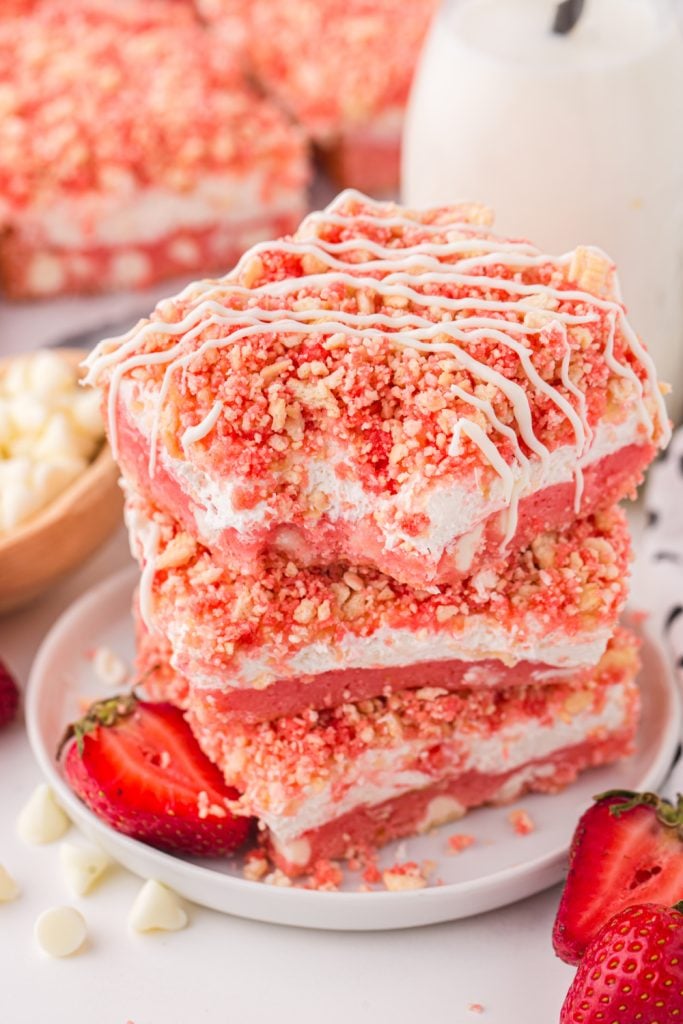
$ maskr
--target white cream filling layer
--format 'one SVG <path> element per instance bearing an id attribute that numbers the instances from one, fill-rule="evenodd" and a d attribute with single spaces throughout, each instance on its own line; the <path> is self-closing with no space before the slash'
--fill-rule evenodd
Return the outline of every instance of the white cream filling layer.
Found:
<path id="1" fill-rule="evenodd" d="M 527 617 L 524 636 L 507 628 L 492 615 L 470 615 L 459 632 L 449 632 L 446 624 L 440 632 L 382 626 L 366 637 L 349 632 L 335 642 L 317 641 L 288 653 L 285 664 L 280 653 L 269 654 L 267 646 L 262 646 L 257 655 L 239 655 L 229 675 L 229 685 L 237 688 L 264 687 L 278 679 L 355 668 L 384 668 L 410 665 L 428 661 L 462 660 L 475 663 L 485 659 L 495 659 L 508 666 L 527 660 L 567 670 L 597 663 L 608 643 L 611 633 L 610 625 L 568 638 L 563 632 L 548 632 L 545 622 Z M 154 629 L 151 597 L 158 540 L 158 529 L 140 510 L 127 507 L 125 515 L 133 554 L 141 563 L 140 608 L 148 628 Z M 163 626 L 174 653 L 174 666 L 182 672 L 185 657 L 192 659 L 192 645 L 187 644 L 194 627 L 180 616 L 172 616 Z M 193 667 L 192 676 L 194 685 L 220 689 L 226 686 L 226 677 L 207 676 Z M 476 685 L 470 677 L 466 685 Z"/>
<path id="2" fill-rule="evenodd" d="M 193 685 L 225 690 L 227 674 L 230 686 L 239 688 L 264 687 L 279 679 L 302 675 L 313 675 L 342 669 L 387 668 L 416 664 L 427 661 L 463 660 L 475 663 L 487 658 L 496 659 L 509 666 L 522 661 L 538 662 L 568 670 L 597 663 L 604 652 L 611 634 L 609 627 L 570 639 L 545 633 L 540 622 L 534 637 L 516 641 L 494 618 L 472 616 L 459 635 L 383 627 L 366 637 L 348 634 L 334 644 L 319 641 L 291 653 L 283 665 L 281 658 L 269 658 L 263 647 L 258 656 L 243 656 L 235 661 L 235 671 L 221 676 L 205 675 L 193 669 Z M 169 640 L 176 653 L 182 656 L 190 629 L 179 622 L 173 621 L 166 624 Z M 471 678 L 464 685 L 477 685 Z"/>
<path id="3" fill-rule="evenodd" d="M 343 465 L 348 473 L 349 464 L 342 449 L 331 446 L 325 459 L 309 459 L 306 466 L 307 481 L 304 498 L 323 491 L 328 503 L 325 514 L 329 520 L 351 523 L 369 519 L 374 521 L 381 533 L 388 551 L 400 548 L 436 563 L 456 539 L 455 558 L 459 571 L 467 572 L 482 540 L 484 520 L 499 511 L 506 518 L 505 485 L 499 476 L 495 477 L 485 496 L 478 487 L 476 477 L 465 483 L 425 483 L 424 479 L 416 477 L 401 488 L 397 494 L 384 497 L 368 493 L 357 480 L 341 479 L 334 467 Z M 228 475 L 212 476 L 191 461 L 192 453 L 188 445 L 186 460 L 173 458 L 163 449 L 160 454 L 162 465 L 178 482 L 189 499 L 199 535 L 209 544 L 217 542 L 223 530 L 230 529 L 248 538 L 252 532 L 272 525 L 275 517 L 266 500 L 248 509 L 235 508 L 234 491 L 244 481 Z M 577 461 L 575 447 L 568 445 L 555 450 L 544 463 L 539 459 L 532 460 L 524 474 L 516 462 L 510 467 L 520 499 L 557 484 L 574 481 Z M 599 423 L 588 452 L 578 461 L 583 469 L 630 444 L 643 441 L 639 410 L 635 410 L 620 424 Z M 120 391 L 130 418 L 146 439 L 150 438 L 153 409 L 149 404 L 143 411 L 134 412 L 131 399 L 136 389 L 131 380 L 123 380 Z M 409 535 L 399 525 L 403 516 L 424 513 L 430 522 L 429 528 L 420 536 Z M 507 524 L 505 520 L 500 525 L 503 533 Z"/>
<path id="4" fill-rule="evenodd" d="M 469 481 L 469 486 L 462 483 L 435 484 L 425 487 L 424 480 L 416 477 L 402 487 L 396 496 L 381 498 L 364 491 L 359 482 L 341 479 L 335 472 L 335 464 L 348 466 L 341 450 L 332 452 L 328 461 L 312 461 L 307 464 L 308 494 L 322 490 L 331 502 L 325 514 L 331 519 L 357 520 L 368 517 L 374 518 L 382 531 L 387 549 L 406 547 L 437 561 L 455 539 L 463 535 L 456 551 L 460 570 L 465 572 L 471 565 L 484 530 L 477 530 L 489 516 L 506 508 L 503 479 L 495 477 L 485 496 L 476 485 L 476 480 Z M 545 465 L 539 460 L 532 461 L 526 475 L 522 477 L 520 466 L 515 462 L 510 468 L 521 499 L 556 484 L 574 481 L 577 461 L 575 448 L 569 444 L 553 451 Z M 589 451 L 578 461 L 581 470 L 640 439 L 642 426 L 636 409 L 633 415 L 620 424 L 599 423 Z M 430 523 L 430 529 L 423 535 L 416 537 L 408 534 L 396 524 L 402 517 L 424 512 Z"/>
<path id="5" fill-rule="evenodd" d="M 226 174 L 205 176 L 194 188 L 184 192 L 155 187 L 138 188 L 132 180 L 128 190 L 110 194 L 95 194 L 63 199 L 35 215 L 42 236 L 48 243 L 66 249 L 77 249 L 94 245 L 113 246 L 153 242 L 175 231 L 185 229 L 194 230 L 204 228 L 225 220 L 245 221 L 251 218 L 288 212 L 299 197 L 298 193 L 283 189 L 264 202 L 264 174 L 253 170 L 247 178 Z"/>
<path id="6" fill-rule="evenodd" d="M 184 628 L 174 631 L 174 638 L 182 655 L 172 654 L 171 665 L 180 673 L 191 675 L 194 688 L 215 690 L 263 688 L 286 676 L 284 672 L 277 673 L 273 666 L 267 669 L 265 660 L 243 659 L 235 672 L 211 674 L 184 658 L 185 640 L 190 631 Z M 462 657 L 458 654 L 458 660 L 472 660 L 472 667 L 466 670 L 462 679 L 462 687 L 494 687 L 505 683 L 503 664 L 499 670 L 489 665 L 481 665 L 479 661 Z M 543 685 L 571 680 L 578 668 L 592 665 L 602 654 L 602 650 L 595 657 L 586 655 L 582 664 L 536 669 L 530 674 L 529 683 Z M 432 654 L 434 643 L 425 642 L 420 649 L 416 645 L 412 658 L 406 665 L 418 665 L 423 662 L 437 660 Z M 369 668 L 387 668 L 387 662 L 380 665 L 362 666 Z M 329 661 L 333 669 L 340 669 L 338 661 Z M 345 664 L 342 668 L 355 668 L 360 666 Z M 520 658 L 519 661 L 531 661 L 531 658 Z"/>
<path id="7" fill-rule="evenodd" d="M 254 808 L 254 812 L 268 827 L 278 847 L 288 844 L 307 831 L 317 828 L 361 806 L 377 804 L 414 790 L 434 784 L 437 779 L 412 767 L 421 753 L 433 745 L 433 741 L 415 740 L 388 750 L 370 750 L 354 760 L 344 761 L 330 781 L 314 791 L 302 793 L 293 813 L 284 814 L 286 799 L 265 811 Z M 582 743 L 597 728 L 611 734 L 626 724 L 629 698 L 626 686 L 618 684 L 611 687 L 601 710 L 595 713 L 592 709 L 564 718 L 557 718 L 550 724 L 527 720 L 510 726 L 489 737 L 471 736 L 469 748 L 463 733 L 452 743 L 453 775 L 471 771 L 492 776 L 520 768 L 517 778 L 504 783 L 498 795 L 502 798 L 512 798 L 529 776 L 528 762 L 548 757 L 556 751 Z M 332 790 L 338 791 L 341 783 L 346 791 L 339 801 L 333 798 Z M 549 772 L 547 766 L 541 766 L 541 774 Z"/>

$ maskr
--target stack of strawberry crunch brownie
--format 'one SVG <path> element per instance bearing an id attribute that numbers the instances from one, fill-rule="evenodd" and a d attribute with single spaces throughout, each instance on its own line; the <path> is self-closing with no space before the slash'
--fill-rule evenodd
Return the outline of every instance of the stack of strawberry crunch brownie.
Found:
<path id="1" fill-rule="evenodd" d="M 239 810 L 258 819 L 272 859 L 290 877 L 313 871 L 321 859 L 342 858 L 459 818 L 477 804 L 510 802 L 526 791 L 557 792 L 587 768 L 629 755 L 638 719 L 637 640 L 618 622 L 627 593 L 630 537 L 617 501 L 631 493 L 670 430 L 653 364 L 625 315 L 612 262 L 600 251 L 584 246 L 556 259 L 525 242 L 493 235 L 489 210 L 475 203 L 418 211 L 348 192 L 304 220 L 294 235 L 252 247 L 225 278 L 193 283 L 120 338 L 102 342 L 89 359 L 89 381 L 101 390 L 111 442 L 125 478 L 128 528 L 141 573 L 136 602 L 139 667 L 149 695 L 181 706 L 200 745 L 240 794 Z"/>

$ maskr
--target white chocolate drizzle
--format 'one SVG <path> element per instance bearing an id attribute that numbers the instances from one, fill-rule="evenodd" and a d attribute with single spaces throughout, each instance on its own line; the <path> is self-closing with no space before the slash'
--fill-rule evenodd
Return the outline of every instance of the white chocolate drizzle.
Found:
<path id="1" fill-rule="evenodd" d="M 181 438 L 181 444 L 184 449 L 204 438 L 212 431 L 223 409 L 223 402 L 220 400 L 216 400 L 208 414 L 198 423 L 195 426 L 189 427 L 185 430 Z"/>
<path id="2" fill-rule="evenodd" d="M 518 503 L 528 486 L 531 465 L 519 439 L 545 464 L 551 453 L 534 432 L 530 400 L 524 388 L 466 350 L 471 342 L 492 341 L 515 353 L 531 387 L 552 402 L 573 430 L 576 451 L 574 508 L 580 510 L 584 479 L 579 461 L 589 451 L 593 436 L 588 419 L 585 395 L 570 377 L 571 349 L 566 328 L 593 323 L 604 313 L 609 325 L 603 356 L 611 372 L 631 383 L 641 422 L 650 438 L 656 429 L 645 398 L 654 403 L 663 443 L 669 438 L 669 425 L 653 362 L 628 323 L 621 303 L 577 289 L 565 289 L 482 273 L 482 268 L 568 267 L 574 253 L 552 258 L 524 241 L 503 241 L 486 236 L 490 227 L 461 220 L 426 224 L 389 204 L 376 204 L 360 212 L 344 214 L 344 205 L 355 200 L 367 208 L 371 200 L 349 189 L 324 210 L 307 215 L 294 238 L 259 244 L 247 251 L 226 279 L 188 284 L 176 301 L 193 303 L 181 321 L 144 320 L 120 339 L 103 340 L 87 361 L 89 384 L 111 367 L 108 401 L 109 435 L 115 455 L 117 450 L 116 411 L 120 381 L 138 367 L 159 365 L 166 367 L 156 395 L 150 443 L 149 473 L 155 472 L 161 417 L 173 377 L 206 353 L 271 329 L 300 335 L 341 334 L 354 339 L 380 339 L 427 354 L 444 353 L 481 381 L 492 385 L 508 398 L 517 430 L 499 420 L 492 403 L 451 384 L 450 393 L 483 414 L 492 430 L 512 444 L 513 463 L 508 465 L 492 437 L 479 423 L 462 416 L 456 422 L 448 451 L 453 458 L 460 454 L 463 435 L 471 441 L 501 480 L 508 512 L 504 545 L 515 535 Z M 307 290 L 330 290 L 336 287 L 374 292 L 386 306 L 398 308 L 395 316 L 384 313 L 356 314 L 320 305 L 302 309 L 281 305 L 271 309 L 258 305 L 262 295 L 273 301 Z M 334 243 L 319 238 L 318 231 L 330 224 L 347 227 L 361 222 L 446 236 L 449 241 L 395 248 L 359 236 Z M 566 346 L 559 373 L 565 394 L 542 378 L 532 360 L 534 350 L 525 340 L 553 325 L 562 330 Z M 248 288 L 240 284 L 240 277 L 253 262 L 268 254 L 311 258 L 312 272 Z M 183 449 L 212 433 L 224 407 L 218 399 L 203 420 L 185 430 L 181 439 Z M 457 299 L 428 293 L 429 285 L 500 291 L 506 299 L 486 299 L 471 295 Z M 631 366 L 620 363 L 613 354 L 617 323 L 632 355 L 647 375 L 648 391 Z M 165 350 L 139 353 L 140 344 L 160 335 L 178 340 Z M 540 296 L 552 306 L 570 302 L 586 304 L 587 313 L 570 313 L 533 304 Z M 520 314 L 535 313 L 532 323 L 520 322 Z M 239 309 L 225 304 L 226 300 L 238 300 Z M 220 336 L 205 339 L 207 329 Z M 612 293 L 619 296 L 616 278 Z M 464 207 L 476 213 L 483 207 Z M 411 313 L 400 312 L 410 303 Z"/>
<path id="3" fill-rule="evenodd" d="M 139 514 L 127 500 L 124 513 L 129 530 L 132 548 L 134 537 L 142 547 L 142 570 L 139 583 L 138 594 L 138 605 L 140 616 L 148 632 L 156 632 L 152 614 L 153 588 L 156 571 L 156 562 L 159 554 L 160 528 L 158 524 Z M 132 549 L 133 558 L 137 558 L 139 553 Z"/>

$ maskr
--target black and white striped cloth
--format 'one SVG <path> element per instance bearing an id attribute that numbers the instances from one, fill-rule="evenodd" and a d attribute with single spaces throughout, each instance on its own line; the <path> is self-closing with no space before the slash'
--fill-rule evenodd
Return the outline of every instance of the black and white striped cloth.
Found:
<path id="1" fill-rule="evenodd" d="M 683 692 L 683 426 L 674 433 L 666 452 L 650 469 L 645 492 L 646 522 L 638 555 L 638 564 L 631 595 L 631 604 L 634 608 L 646 610 L 653 634 L 660 637 L 671 658 Z M 680 756 L 663 791 L 670 797 L 683 790 L 683 760 Z"/>

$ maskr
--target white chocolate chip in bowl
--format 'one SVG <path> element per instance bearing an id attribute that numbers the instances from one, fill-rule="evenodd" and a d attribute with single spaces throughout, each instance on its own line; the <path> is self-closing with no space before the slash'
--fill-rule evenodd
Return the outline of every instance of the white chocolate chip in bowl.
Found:
<path id="1" fill-rule="evenodd" d="M 15 435 L 15 430 L 13 420 L 11 414 L 11 409 L 9 400 L 0 396 L 0 457 L 7 455 L 9 447 Z"/>
<path id="2" fill-rule="evenodd" d="M 40 434 L 35 440 L 32 450 L 33 457 L 39 462 L 63 458 L 82 458 L 89 459 L 92 455 L 97 444 L 97 439 L 88 437 L 76 429 L 65 412 L 55 411 L 46 416 L 43 421 L 44 425 Z"/>
<path id="3" fill-rule="evenodd" d="M 183 929 L 189 920 L 178 896 L 171 889 L 152 879 L 144 883 L 138 894 L 129 913 L 128 923 L 135 931 L 146 932 L 159 930 L 166 931 L 173 931 Z"/>
<path id="4" fill-rule="evenodd" d="M 80 388 L 81 364 L 87 352 L 75 349 L 0 358 L 0 614 L 24 606 L 92 554 L 122 522 L 122 497 L 118 484 L 119 472 L 106 442 L 97 394 Z"/>
<path id="5" fill-rule="evenodd" d="M 56 395 L 70 391 L 77 384 L 78 378 L 77 369 L 66 361 L 56 352 L 48 350 L 42 350 L 27 358 L 26 383 L 27 389 L 40 397 L 50 400 Z"/>
<path id="6" fill-rule="evenodd" d="M 60 848 L 60 858 L 63 876 L 74 895 L 81 896 L 88 894 L 112 863 L 111 858 L 98 847 L 90 845 L 77 845 L 66 841 Z"/>
<path id="7" fill-rule="evenodd" d="M 6 394 L 10 396 L 14 396 L 26 393 L 30 390 L 30 384 L 28 374 L 28 357 L 14 358 L 6 364 L 3 375 L 3 389 Z"/>
<path id="8" fill-rule="evenodd" d="M 15 436 L 38 433 L 44 425 L 48 414 L 48 409 L 41 400 L 27 392 L 13 396 L 8 396 L 8 409 L 9 417 Z"/>
<path id="9" fill-rule="evenodd" d="M 51 500 L 82 474 L 87 467 L 87 460 L 79 456 L 54 456 L 49 460 L 35 464 L 33 468 L 33 484 L 36 491 Z"/>
<path id="10" fill-rule="evenodd" d="M 20 813 L 17 823 L 17 830 L 20 837 L 26 842 L 33 845 L 40 845 L 53 842 L 62 837 L 69 828 L 71 823 L 69 819 L 57 802 L 52 792 L 47 785 L 41 784 L 34 791 Z"/>
<path id="11" fill-rule="evenodd" d="M 50 956 L 58 958 L 70 956 L 82 948 L 87 936 L 87 928 L 85 920 L 77 909 L 67 906 L 59 906 L 44 911 L 38 918 L 34 927 L 34 934 L 39 947 Z"/>
<path id="12" fill-rule="evenodd" d="M 80 391 L 75 397 L 71 406 L 71 417 L 76 427 L 82 432 L 92 437 L 98 437 L 101 433 L 102 418 L 99 393 L 90 388 Z"/>
<path id="13" fill-rule="evenodd" d="M 32 486 L 31 479 L 31 466 L 27 459 L 21 458 L 10 458 L 0 462 L 0 530 L 5 531 L 15 530 L 26 519 L 38 512 L 41 502 L 40 497 Z"/>

